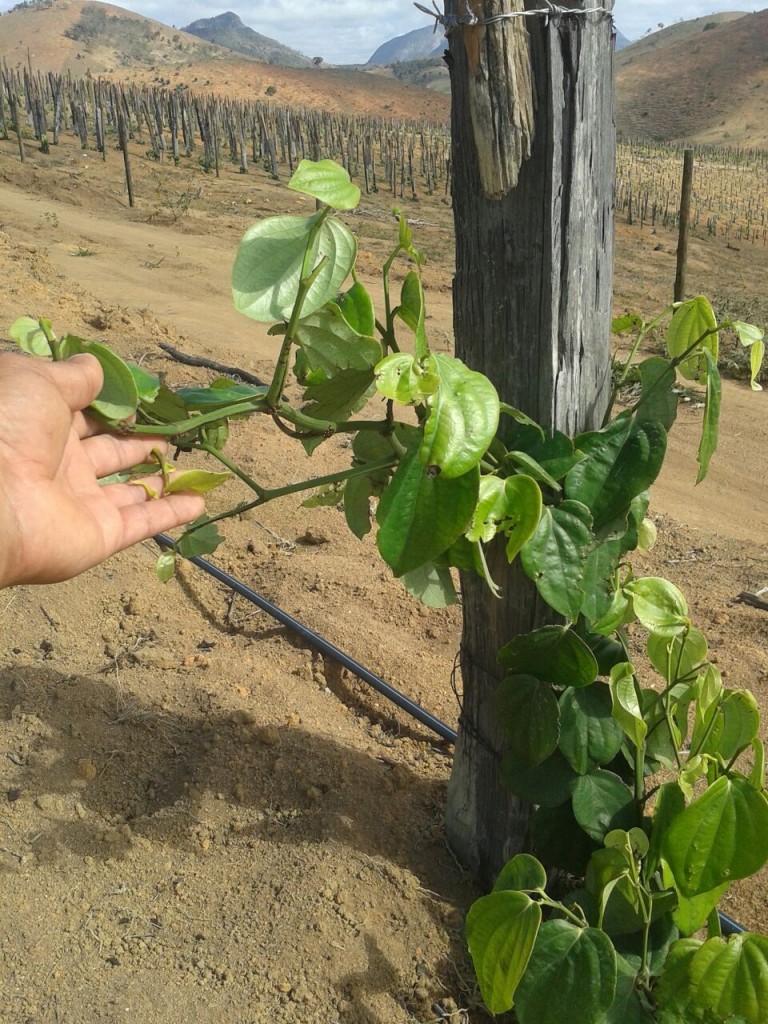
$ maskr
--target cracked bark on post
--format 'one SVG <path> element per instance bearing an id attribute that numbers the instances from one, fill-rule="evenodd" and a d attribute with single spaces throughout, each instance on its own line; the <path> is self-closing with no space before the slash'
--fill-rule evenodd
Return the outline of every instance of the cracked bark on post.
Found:
<path id="1" fill-rule="evenodd" d="M 461 31 L 466 53 L 469 108 L 483 194 L 488 198 L 499 198 L 517 185 L 521 164 L 530 157 L 534 131 L 534 110 L 533 87 L 528 33 L 524 17 L 519 17 L 491 24 L 465 25 Z M 524 10 L 524 0 L 469 0 L 468 7 L 477 18 L 482 20 L 500 14 Z"/>
<path id="2" fill-rule="evenodd" d="M 579 17 L 510 19 L 510 23 L 523 26 L 530 39 L 531 78 L 536 127 L 529 158 L 520 165 L 517 185 L 495 199 L 489 198 L 481 154 L 493 151 L 494 139 L 479 138 L 471 114 L 473 70 L 481 66 L 465 26 L 450 32 L 450 62 L 452 79 L 453 201 L 456 232 L 456 274 L 454 282 L 454 322 L 457 357 L 493 379 L 503 401 L 526 412 L 546 428 L 572 434 L 600 426 L 611 382 L 609 350 L 612 288 L 614 153 L 611 22 L 606 15 L 598 13 Z M 506 563 L 503 545 L 490 545 L 488 556 L 491 573 L 503 590 L 502 600 L 493 599 L 486 587 L 465 574 L 462 579 L 463 619 L 462 648 L 463 714 L 449 790 L 446 825 L 452 848 L 484 885 L 490 884 L 507 859 L 528 845 L 531 808 L 510 796 L 499 778 L 503 738 L 495 711 L 494 692 L 500 677 L 496 653 L 511 638 L 541 626 L 551 613 L 519 569 Z M 447 13 L 463 14 L 465 0 L 447 0 Z M 518 47 L 517 30 L 497 37 Z M 506 89 L 509 56 L 498 73 Z M 560 5 L 580 9 L 591 4 L 560 0 Z M 525 0 L 526 9 L 541 9 L 541 0 Z"/>

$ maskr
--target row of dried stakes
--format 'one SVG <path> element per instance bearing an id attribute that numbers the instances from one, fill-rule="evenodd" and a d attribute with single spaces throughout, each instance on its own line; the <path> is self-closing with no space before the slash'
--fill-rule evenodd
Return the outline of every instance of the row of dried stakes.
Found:
<path id="1" fill-rule="evenodd" d="M 58 143 L 62 132 L 76 132 L 83 150 L 94 148 L 106 160 L 111 136 L 124 154 L 130 205 L 135 205 L 127 142 L 148 143 L 147 156 L 157 161 L 171 160 L 178 165 L 202 148 L 198 162 L 204 171 L 220 175 L 222 161 L 228 160 L 246 174 L 255 163 L 276 179 L 281 177 L 281 167 L 289 177 L 301 159 L 336 159 L 368 194 L 386 188 L 395 196 L 418 198 L 420 194 L 449 193 L 451 172 L 450 139 L 446 126 L 365 116 L 338 115 L 325 111 L 280 106 L 271 102 L 234 100 L 210 94 L 195 94 L 184 88 L 124 85 L 101 79 L 10 68 L 4 62 L 0 71 L 0 139 L 9 139 L 11 130 L 17 135 L 20 159 L 25 159 L 24 136 L 30 134 L 45 152 Z"/>

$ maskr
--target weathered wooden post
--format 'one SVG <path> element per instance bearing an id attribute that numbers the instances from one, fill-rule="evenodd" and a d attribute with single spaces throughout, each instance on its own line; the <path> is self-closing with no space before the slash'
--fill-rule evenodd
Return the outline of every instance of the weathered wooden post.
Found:
<path id="1" fill-rule="evenodd" d="M 684 154 L 684 159 L 679 220 L 679 230 L 674 291 L 674 302 L 683 301 L 685 296 L 690 212 L 693 183 L 694 153 L 692 149 L 685 149 Z"/>
<path id="2" fill-rule="evenodd" d="M 610 380 L 609 338 L 611 317 L 615 140 L 612 76 L 612 0 L 562 0 L 558 5 L 532 0 L 446 0 L 446 15 L 452 83 L 453 197 L 456 237 L 454 315 L 457 356 L 494 380 L 502 398 L 550 429 L 571 433 L 599 426 L 607 403 Z M 514 636 L 542 625 L 548 615 L 532 585 L 515 566 L 507 566 L 502 543 L 489 552 L 492 576 L 504 588 L 501 601 L 469 577 L 463 580 L 463 629 L 461 654 L 463 709 L 447 808 L 448 841 L 483 883 L 488 883 L 505 861 L 526 846 L 530 809 L 509 795 L 500 782 L 501 737 L 495 715 L 494 692 L 500 678 L 496 652 Z"/>

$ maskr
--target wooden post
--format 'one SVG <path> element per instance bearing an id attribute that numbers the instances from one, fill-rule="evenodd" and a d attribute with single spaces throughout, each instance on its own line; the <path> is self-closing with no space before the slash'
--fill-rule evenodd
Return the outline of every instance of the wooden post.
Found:
<path id="1" fill-rule="evenodd" d="M 129 134 L 125 119 L 124 102 L 123 94 L 116 89 L 113 91 L 114 104 L 116 111 L 119 142 L 123 154 L 125 175 L 128 195 L 129 207 L 134 207 L 134 200 L 133 187 L 128 148 L 128 138 Z"/>
<path id="2" fill-rule="evenodd" d="M 548 429 L 571 433 L 600 426 L 609 395 L 615 157 L 611 20 L 606 12 L 547 18 L 539 14 L 521 20 L 529 38 L 534 126 L 529 125 L 531 155 L 520 163 L 516 188 L 510 172 L 489 178 L 490 155 L 504 150 L 505 120 L 487 120 L 480 131 L 471 114 L 471 80 L 475 91 L 484 87 L 475 70 L 483 65 L 479 50 L 498 53 L 499 68 L 521 52 L 518 26 L 511 32 L 507 22 L 451 29 L 449 61 L 452 76 L 453 200 L 456 234 L 456 275 L 454 285 L 454 325 L 458 358 L 493 379 L 503 400 L 530 415 Z M 489 550 L 490 569 L 504 596 L 496 600 L 484 585 L 464 575 L 461 659 L 463 706 L 447 808 L 447 831 L 451 846 L 484 885 L 489 883 L 506 860 L 527 845 L 531 809 L 509 795 L 500 780 L 501 737 L 493 697 L 500 677 L 496 654 L 509 639 L 543 624 L 552 615 L 516 565 L 507 565 L 502 543 Z M 500 70 L 489 84 L 489 107 L 512 86 Z M 498 14 L 499 2 L 471 3 L 477 17 Z M 448 0 L 445 14 L 465 14 L 464 0 Z M 586 4 L 561 0 L 561 5 L 579 12 Z M 542 8 L 540 0 L 525 0 L 526 9 Z M 602 0 L 610 12 L 614 0 Z"/>
<path id="3" fill-rule="evenodd" d="M 693 181 L 694 159 L 694 153 L 692 149 L 686 149 L 684 153 L 684 160 L 680 210 L 676 273 L 674 288 L 674 302 L 684 301 L 686 286 L 686 279 L 690 212 Z"/>

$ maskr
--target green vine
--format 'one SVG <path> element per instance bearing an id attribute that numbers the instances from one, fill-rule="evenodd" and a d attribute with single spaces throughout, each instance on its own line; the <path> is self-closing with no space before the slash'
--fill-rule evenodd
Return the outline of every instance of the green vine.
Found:
<path id="1" fill-rule="evenodd" d="M 165 435 L 183 451 L 203 451 L 227 471 L 178 470 L 158 456 L 164 488 L 209 490 L 231 476 L 255 496 L 191 524 L 157 562 L 161 579 L 171 577 L 177 556 L 211 553 L 221 541 L 219 522 L 287 494 L 312 491 L 305 504 L 338 505 L 358 538 L 374 529 L 381 557 L 410 592 L 433 606 L 457 600 L 453 569 L 477 573 L 499 598 L 484 549 L 502 542 L 510 562 L 517 558 L 558 621 L 506 644 L 498 656 L 505 674 L 496 698 L 508 745 L 501 770 L 510 791 L 535 806 L 532 852 L 515 857 L 503 870 L 492 893 L 475 902 L 467 917 L 467 935 L 483 998 L 493 1014 L 513 1008 L 520 1024 L 764 1023 L 768 1018 L 768 938 L 748 933 L 722 940 L 715 908 L 730 884 L 759 870 L 768 857 L 768 811 L 757 705 L 749 691 L 726 688 L 679 590 L 663 578 L 634 576 L 627 555 L 654 542 L 655 529 L 647 517 L 650 487 L 659 474 L 677 411 L 677 374 L 706 388 L 697 479 L 704 479 L 717 444 L 721 393 L 717 361 L 718 337 L 729 326 L 749 350 L 754 388 L 764 355 L 763 331 L 742 322 L 718 323 L 703 296 L 670 306 L 649 323 L 631 315 L 614 322 L 615 333 L 635 332 L 600 429 L 572 437 L 545 431 L 521 411 L 501 403 L 491 382 L 458 360 L 429 349 L 420 256 L 405 218 L 395 210 L 399 235 L 383 266 L 384 314 L 378 320 L 371 297 L 354 274 L 357 241 L 339 214 L 355 208 L 361 195 L 342 168 L 331 161 L 301 163 L 289 185 L 318 203 L 312 215 L 268 217 L 247 231 L 236 256 L 232 277 L 235 306 L 281 339 L 272 381 L 260 388 L 218 379 L 208 387 L 171 389 L 101 345 L 67 335 L 57 340 L 48 321 L 23 317 L 10 330 L 21 349 L 57 360 L 87 350 L 100 359 L 106 382 L 91 411 L 114 430 Z M 351 467 L 270 489 L 224 454 L 231 420 L 263 414 L 311 452 L 333 434 L 351 434 Z M 643 631 L 652 675 L 644 685 L 629 653 L 628 630 Z M 666 323 L 667 355 L 638 359 L 644 336 Z M 640 379 L 640 395 L 631 407 L 612 415 L 632 369 Z M 398 302 L 392 294 L 390 274 L 397 259 L 407 262 Z M 355 418 L 374 395 L 385 401 L 384 417 Z M 546 888 L 554 870 L 572 883 L 556 895 Z M 302 390 L 297 405 L 284 398 L 291 378 Z M 133 476 L 158 473 L 158 460 Z"/>

